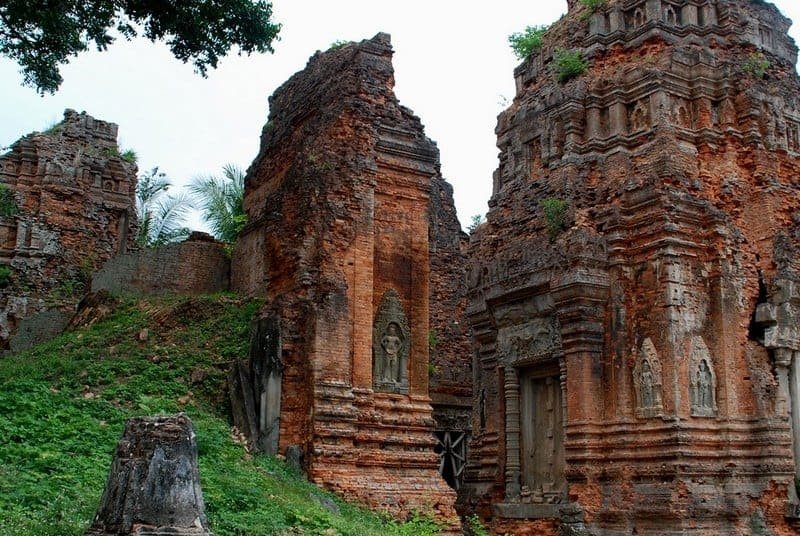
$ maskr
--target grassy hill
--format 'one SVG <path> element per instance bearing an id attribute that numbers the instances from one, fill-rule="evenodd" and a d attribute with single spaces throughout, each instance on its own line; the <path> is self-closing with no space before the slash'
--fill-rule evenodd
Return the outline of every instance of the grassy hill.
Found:
<path id="1" fill-rule="evenodd" d="M 405 524 L 395 523 L 369 511 L 344 502 L 305 481 L 277 458 L 250 455 L 232 436 L 226 417 L 225 377 L 229 361 L 246 355 L 249 321 L 261 303 L 223 295 L 196 298 L 170 297 L 137 300 L 129 297 L 111 308 L 103 318 L 22 354 L 0 358 L 0 535 L 80 535 L 88 527 L 97 508 L 115 447 L 127 417 L 184 411 L 193 419 L 198 442 L 200 474 L 210 526 L 216 535 L 316 534 L 329 536 L 346 535 L 436 534 L 436 526 L 422 517 Z"/>

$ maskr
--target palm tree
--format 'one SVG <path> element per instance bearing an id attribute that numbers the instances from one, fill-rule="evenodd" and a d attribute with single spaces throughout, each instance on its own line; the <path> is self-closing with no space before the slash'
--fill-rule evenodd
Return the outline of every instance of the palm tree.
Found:
<path id="1" fill-rule="evenodd" d="M 188 237 L 191 231 L 184 224 L 185 217 L 192 207 L 191 200 L 185 193 L 170 196 L 167 192 L 171 185 L 164 173 L 158 171 L 158 166 L 147 172 L 143 173 L 139 178 L 136 190 L 136 208 L 139 225 L 136 243 L 144 247 L 157 247 L 170 242 L 180 241 Z"/>
<path id="2" fill-rule="evenodd" d="M 202 218 L 210 224 L 212 232 L 217 239 L 230 244 L 234 242 L 246 223 L 246 216 L 243 206 L 244 185 L 245 173 L 238 167 L 232 164 L 228 164 L 223 167 L 223 177 L 213 176 L 203 176 L 195 178 L 189 188 L 190 192 L 194 195 L 204 213 Z"/>

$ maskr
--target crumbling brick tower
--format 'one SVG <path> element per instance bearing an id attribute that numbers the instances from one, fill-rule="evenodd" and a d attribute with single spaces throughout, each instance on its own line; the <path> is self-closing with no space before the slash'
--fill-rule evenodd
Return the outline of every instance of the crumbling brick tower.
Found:
<path id="1" fill-rule="evenodd" d="M 429 235 L 432 191 L 448 210 L 439 214 L 448 221 L 452 206 L 450 191 L 440 178 L 437 146 L 425 137 L 421 123 L 410 111 L 400 106 L 393 94 L 392 51 L 388 35 L 379 34 L 372 39 L 314 55 L 304 70 L 291 77 L 270 99 L 270 118 L 263 131 L 260 153 L 247 174 L 245 204 L 249 222 L 234 253 L 232 276 L 234 289 L 265 296 L 265 349 L 264 368 L 254 372 L 265 380 L 257 386 L 260 447 L 270 452 L 302 452 L 310 479 L 347 496 L 397 514 L 433 507 L 443 517 L 453 517 L 455 494 L 438 474 L 429 384 L 430 269 L 432 255 Z M 440 224 L 435 228 L 452 230 L 453 237 L 436 242 L 459 256 L 460 229 Z"/>
<path id="2" fill-rule="evenodd" d="M 758 1 L 668 0 L 607 1 L 591 12 L 584 3 L 572 0 L 567 15 L 547 32 L 543 46 L 515 70 L 517 97 L 499 119 L 497 130 L 501 154 L 487 221 L 472 238 L 467 312 L 476 350 L 474 433 L 466 482 L 472 504 L 497 533 L 630 535 L 796 534 L 798 514 L 794 480 L 798 474 L 800 270 L 800 86 L 795 70 L 797 49 L 786 33 L 790 23 L 772 5 Z M 565 72 L 566 51 L 579 51 L 589 66 Z"/>
<path id="3" fill-rule="evenodd" d="M 0 348 L 20 349 L 37 342 L 44 333 L 58 334 L 70 319 L 72 307 L 82 295 L 92 270 L 116 254 L 124 252 L 134 243 L 136 232 L 135 196 L 137 167 L 135 163 L 122 158 L 117 143 L 117 125 L 96 119 L 85 113 L 66 110 L 63 121 L 44 132 L 36 132 L 23 137 L 13 144 L 8 152 L 0 156 L 0 179 L 16 208 L 0 216 L 0 264 L 9 268 L 11 274 L 0 290 Z"/>

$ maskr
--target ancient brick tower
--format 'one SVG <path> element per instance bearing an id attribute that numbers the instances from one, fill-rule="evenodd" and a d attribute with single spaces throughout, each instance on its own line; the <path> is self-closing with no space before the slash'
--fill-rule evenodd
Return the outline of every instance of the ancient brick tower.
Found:
<path id="1" fill-rule="evenodd" d="M 270 99 L 270 118 L 263 131 L 260 153 L 247 174 L 245 205 L 249 222 L 234 253 L 232 280 L 236 290 L 266 296 L 263 328 L 266 353 L 258 406 L 261 447 L 268 451 L 302 453 L 310 479 L 344 495 L 397 514 L 433 507 L 441 516 L 452 517 L 455 494 L 438 474 L 429 383 L 430 325 L 444 325 L 443 311 L 433 316 L 428 303 L 432 284 L 444 288 L 452 284 L 429 279 L 431 263 L 460 258 L 460 232 L 452 206 L 451 191 L 439 174 L 438 151 L 413 113 L 399 105 L 393 93 L 392 51 L 388 35 L 378 34 L 376 38 L 314 55 L 304 71 L 291 77 Z"/>
<path id="2" fill-rule="evenodd" d="M 799 469 L 800 379 L 800 88 L 795 70 L 797 49 L 786 33 L 790 23 L 769 3 L 740 0 L 631 0 L 606 2 L 591 13 L 584 3 L 571 0 L 568 14 L 548 31 L 543 46 L 516 69 L 517 96 L 500 118 L 497 130 L 501 154 L 486 224 L 472 237 L 468 316 L 476 350 L 475 414 L 467 478 L 468 498 L 499 534 L 685 535 L 690 534 L 797 534 L 798 505 L 794 481 Z M 585 70 L 565 71 L 570 50 L 589 62 Z"/>
<path id="3" fill-rule="evenodd" d="M 0 216 L 0 264 L 9 268 L 10 276 L 0 289 L 0 346 L 20 349 L 37 342 L 44 333 L 58 334 L 70 319 L 75 302 L 83 295 L 91 271 L 116 254 L 126 251 L 135 239 L 136 223 L 135 210 L 136 164 L 121 157 L 117 141 L 117 125 L 98 120 L 84 113 L 66 110 L 63 121 L 45 132 L 38 132 L 25 136 L 12 145 L 10 151 L 0 157 L 0 178 L 16 208 Z"/>

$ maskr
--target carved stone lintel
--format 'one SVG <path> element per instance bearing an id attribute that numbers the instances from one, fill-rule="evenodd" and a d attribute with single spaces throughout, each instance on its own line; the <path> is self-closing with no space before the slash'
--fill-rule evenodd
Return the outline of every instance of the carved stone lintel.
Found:
<path id="1" fill-rule="evenodd" d="M 410 353 L 411 336 L 409 325 L 397 292 L 393 289 L 388 289 L 384 295 L 376 315 L 373 328 L 373 386 L 376 391 L 402 393 L 408 393 L 409 389 L 408 376 L 408 361 Z"/>

